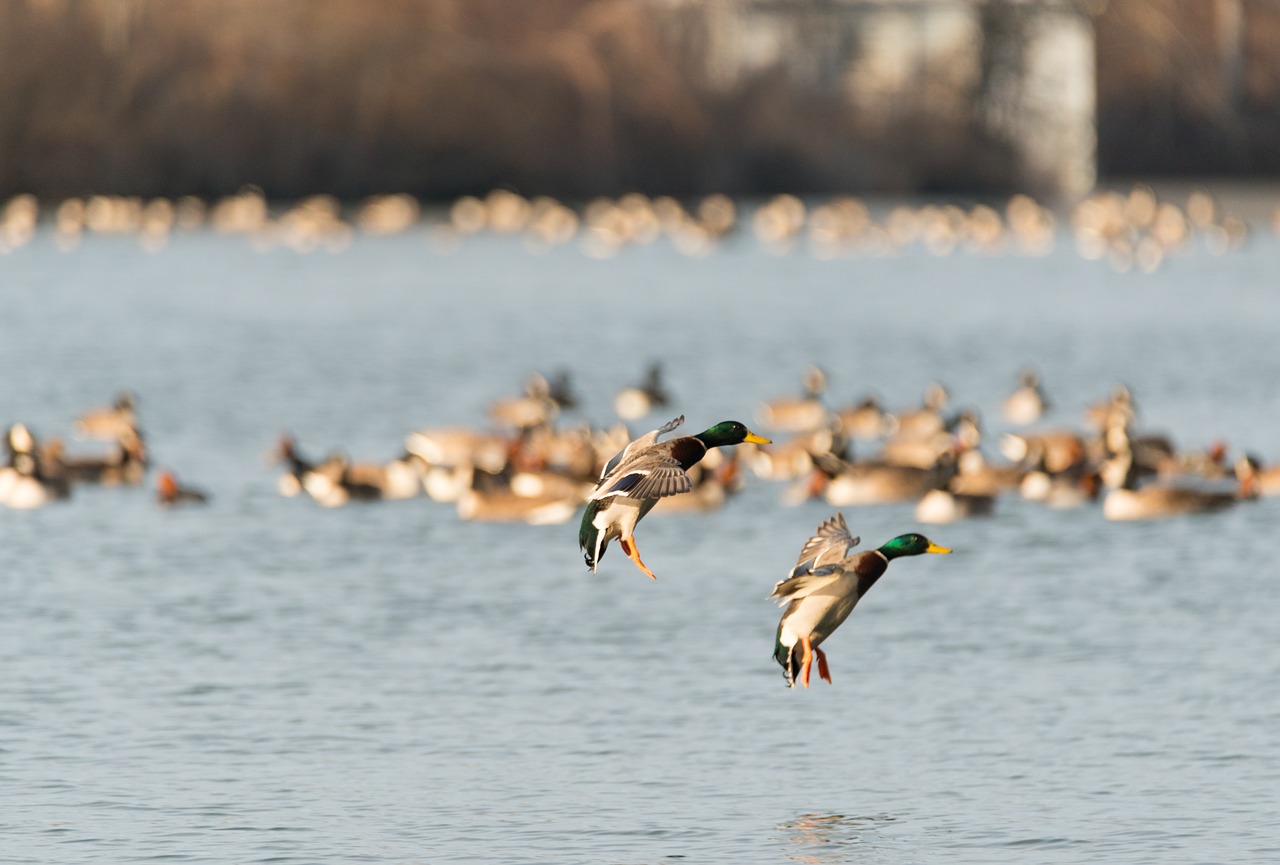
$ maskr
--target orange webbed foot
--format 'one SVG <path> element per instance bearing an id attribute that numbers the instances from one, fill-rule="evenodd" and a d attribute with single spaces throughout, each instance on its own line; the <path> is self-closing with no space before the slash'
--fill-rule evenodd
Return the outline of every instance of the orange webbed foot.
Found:
<path id="1" fill-rule="evenodd" d="M 801 638 L 804 654 L 803 654 L 801 671 L 799 677 L 802 685 L 807 689 L 810 684 L 811 669 L 814 655 L 810 639 L 806 636 Z"/>
<path id="2" fill-rule="evenodd" d="M 624 552 L 643 573 L 653 580 L 657 579 L 655 574 L 645 565 L 641 559 L 633 536 L 630 540 L 619 539 L 619 544 Z"/>
<path id="3" fill-rule="evenodd" d="M 820 678 L 829 684 L 832 682 L 826 656 L 824 652 L 819 648 L 815 648 L 814 651 L 816 653 L 818 670 Z"/>

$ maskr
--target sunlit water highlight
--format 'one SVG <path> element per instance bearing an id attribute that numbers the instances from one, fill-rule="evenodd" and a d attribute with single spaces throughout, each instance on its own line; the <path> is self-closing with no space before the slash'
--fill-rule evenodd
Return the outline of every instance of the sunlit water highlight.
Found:
<path id="1" fill-rule="evenodd" d="M 994 409 L 1025 363 L 1040 369 L 1057 408 L 1046 423 L 1078 426 L 1082 408 L 1123 379 L 1135 390 L 1145 424 L 1192 448 L 1218 437 L 1280 459 L 1280 247 L 1267 237 L 1223 259 L 1197 251 L 1150 276 L 1118 275 L 1059 246 L 1048 258 L 955 256 L 821 262 L 802 255 L 772 258 L 745 240 L 698 261 L 659 245 L 596 262 L 565 249 L 534 258 L 505 238 L 476 239 L 451 256 L 434 255 L 419 235 L 360 240 L 343 255 L 255 254 L 239 239 L 195 233 L 150 256 L 125 239 L 91 239 L 70 255 L 43 240 L 0 261 L 6 315 L 0 320 L 0 419 L 64 435 L 77 411 L 134 388 L 155 460 L 214 493 L 209 509 L 162 513 L 147 490 L 80 489 L 69 503 L 33 512 L 0 512 L 0 824 L 5 862 L 662 862 L 1256 862 L 1279 858 L 1280 595 L 1273 540 L 1280 504 L 1267 500 L 1214 516 L 1135 525 L 1106 524 L 1096 508 L 1056 513 L 1008 499 L 993 519 L 928 530 L 955 555 L 900 561 L 828 645 L 835 685 L 791 693 L 769 656 L 778 613 L 764 598 L 828 507 L 781 507 L 778 487 L 757 482 L 718 514 L 647 520 L 640 535 L 658 583 L 643 578 L 615 548 L 593 578 L 583 570 L 573 529 L 458 523 L 450 507 L 423 500 L 333 511 L 277 496 L 266 454 L 285 428 L 313 453 L 340 446 L 357 457 L 391 458 L 412 428 L 481 421 L 489 398 L 515 391 L 529 370 L 572 369 L 587 408 L 572 417 L 611 422 L 610 396 L 660 356 L 691 427 L 752 415 L 760 398 L 794 391 L 806 364 L 826 366 L 836 403 L 876 390 L 894 407 L 912 404 L 935 377 L 1000 432 Z M 847 510 L 850 526 L 871 545 L 914 527 L 909 506 Z"/>

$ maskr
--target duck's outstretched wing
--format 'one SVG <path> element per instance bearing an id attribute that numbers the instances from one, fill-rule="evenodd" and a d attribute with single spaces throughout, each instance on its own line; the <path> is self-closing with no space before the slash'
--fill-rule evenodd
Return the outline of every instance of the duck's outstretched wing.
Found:
<path id="1" fill-rule="evenodd" d="M 607 462 L 601 471 L 600 482 L 604 481 L 633 455 L 638 455 L 646 448 L 656 444 L 659 437 L 676 429 L 684 423 L 685 417 L 681 415 L 659 428 L 651 431 L 630 442 L 627 446 Z"/>
<path id="2" fill-rule="evenodd" d="M 842 513 L 837 512 L 833 517 L 819 524 L 815 535 L 810 537 L 805 543 L 789 576 L 793 577 L 812 572 L 817 568 L 838 563 L 844 559 L 850 550 L 860 542 L 860 537 L 851 536 Z"/>
<path id="3" fill-rule="evenodd" d="M 832 584 L 844 576 L 845 572 L 838 564 L 830 564 L 799 574 L 795 574 L 775 584 L 774 590 L 769 597 L 778 600 L 780 604 L 803 598 Z"/>
<path id="4" fill-rule="evenodd" d="M 616 495 L 623 495 L 636 499 L 655 499 L 687 492 L 692 489 L 693 481 L 674 456 L 659 452 L 640 454 L 632 461 L 624 463 L 592 492 L 588 499 L 594 500 Z"/>

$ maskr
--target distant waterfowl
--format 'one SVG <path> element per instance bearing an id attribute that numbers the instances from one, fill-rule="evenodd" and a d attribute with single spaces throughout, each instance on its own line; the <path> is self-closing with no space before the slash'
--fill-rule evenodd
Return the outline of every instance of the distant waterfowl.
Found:
<path id="1" fill-rule="evenodd" d="M 69 487 L 65 480 L 48 476 L 41 464 L 38 445 L 34 436 L 24 424 L 16 423 L 9 427 L 6 436 L 8 459 L 0 469 L 0 505 L 15 509 L 35 509 L 69 496 Z"/>
<path id="2" fill-rule="evenodd" d="M 688 493 L 661 498 L 652 510 L 654 515 L 677 514 L 691 512 L 706 513 L 720 509 L 739 488 L 741 475 L 739 455 L 736 448 L 726 456 L 722 450 L 711 450 L 703 461 L 691 467 L 689 471 L 694 484 Z"/>
<path id="3" fill-rule="evenodd" d="M 616 395 L 614 401 L 615 412 L 624 420 L 638 420 L 656 409 L 667 407 L 670 397 L 663 381 L 661 364 L 655 362 L 648 368 L 644 381 L 637 385 L 625 388 Z"/>
<path id="4" fill-rule="evenodd" d="M 180 484 L 172 472 L 166 470 L 158 473 L 157 478 L 157 502 L 163 506 L 175 506 L 207 503 L 209 497 L 207 493 L 202 490 Z"/>
<path id="5" fill-rule="evenodd" d="M 277 489 L 282 496 L 295 497 L 303 492 L 302 479 L 315 468 L 314 462 L 301 456 L 298 451 L 295 439 L 287 433 L 281 437 L 273 456 L 273 461 L 283 463 L 287 469 L 277 481 Z"/>
<path id="6" fill-rule="evenodd" d="M 1025 472 L 1019 485 L 1019 491 L 1022 498 L 1040 503 L 1051 509 L 1069 509 L 1079 507 L 1096 501 L 1103 486 L 1097 471 L 1086 465 L 1079 465 L 1064 471 L 1052 473 L 1038 467 Z"/>
<path id="7" fill-rule="evenodd" d="M 1028 468 L 1040 469 L 1053 474 L 1068 471 L 1085 463 L 1089 456 L 1089 448 L 1084 439 L 1075 431 L 1055 429 L 1004 435 L 1000 441 L 1000 452 L 1010 461 Z"/>
<path id="8" fill-rule="evenodd" d="M 484 432 L 464 427 L 443 427 L 416 431 L 406 436 L 405 445 L 407 451 L 422 459 L 428 467 L 441 467 L 452 470 L 474 465 L 484 471 L 496 473 L 502 470 L 507 464 L 513 444 L 510 436 Z"/>
<path id="9" fill-rule="evenodd" d="M 376 489 L 380 493 L 375 497 L 390 500 L 401 500 L 415 497 L 423 493 L 423 461 L 413 453 L 405 452 L 400 456 L 383 463 L 362 461 L 348 463 L 345 469 L 344 482 L 348 485 L 357 485 Z"/>
<path id="10" fill-rule="evenodd" d="M 868 505 L 917 500 L 928 492 L 945 484 L 955 472 L 955 460 L 948 452 L 936 465 L 926 468 L 890 464 L 874 460 L 849 463 L 827 454 L 814 455 L 814 471 L 810 478 L 810 494 L 820 496 L 833 506 Z"/>
<path id="11" fill-rule="evenodd" d="M 1001 463 L 997 464 L 989 462 L 981 450 L 975 447 L 962 450 L 957 459 L 955 476 L 950 480 L 950 489 L 961 494 L 987 496 L 994 496 L 1016 490 L 1026 473 L 1026 469 L 1019 464 Z"/>
<path id="12" fill-rule="evenodd" d="M 925 390 L 921 406 L 915 409 L 902 412 L 893 416 L 893 428 L 891 440 L 906 441 L 917 441 L 930 438 L 945 430 L 947 425 L 941 411 L 950 403 L 950 394 L 944 386 L 937 382 L 932 382 Z"/>
<path id="13" fill-rule="evenodd" d="M 1241 481 L 1247 495 L 1251 497 L 1267 497 L 1280 495 L 1280 465 L 1264 466 L 1260 458 L 1254 455 L 1246 453 L 1237 458 L 1236 472 Z"/>
<path id="14" fill-rule="evenodd" d="M 456 507 L 459 518 L 468 521 L 499 522 L 522 522 L 532 525 L 557 525 L 570 521 L 583 501 L 583 491 L 579 486 L 566 480 L 564 484 L 554 483 L 550 473 L 533 474 L 521 473 L 510 478 L 484 473 L 471 473 L 471 483 L 458 495 Z"/>
<path id="15" fill-rule="evenodd" d="M 1131 455 L 1123 454 L 1115 458 L 1112 466 L 1122 477 L 1119 485 L 1109 490 L 1103 499 L 1103 517 L 1115 521 L 1131 521 L 1155 519 L 1223 510 L 1241 499 L 1240 493 L 1208 490 L 1161 482 L 1139 485 L 1139 473 Z M 1247 490 L 1247 483 L 1242 480 L 1241 487 Z"/>
<path id="16" fill-rule="evenodd" d="M 542 375 L 535 373 L 526 378 L 523 396 L 500 399 L 494 401 L 490 404 L 488 413 L 491 420 L 501 426 L 517 429 L 529 429 L 547 424 L 557 416 L 560 408 L 551 396 L 550 384 Z"/>
<path id="17" fill-rule="evenodd" d="M 1100 432 L 1114 426 L 1128 427 L 1137 421 L 1137 409 L 1130 389 L 1125 384 L 1121 383 L 1116 385 L 1108 399 L 1089 405 L 1085 411 L 1085 421 L 1088 426 Z"/>
<path id="18" fill-rule="evenodd" d="M 947 487 L 930 490 L 916 504 L 914 514 L 917 521 L 927 524 L 946 524 L 965 519 L 976 517 L 991 516 L 994 512 L 995 496 L 988 494 L 959 493 Z"/>
<path id="19" fill-rule="evenodd" d="M 768 400 L 761 404 L 757 413 L 761 427 L 782 432 L 805 432 L 822 428 L 828 425 L 830 413 L 822 398 L 827 386 L 827 375 L 820 367 L 812 366 L 806 372 L 803 379 L 803 394 L 798 397 L 780 397 Z"/>
<path id="20" fill-rule="evenodd" d="M 1003 400 L 1001 407 L 1003 418 L 1009 423 L 1020 426 L 1032 424 L 1039 420 L 1048 406 L 1038 374 L 1034 370 L 1026 369 L 1020 375 L 1020 385 Z"/>
<path id="21" fill-rule="evenodd" d="M 753 473 L 761 479 L 776 481 L 789 481 L 808 476 L 813 468 L 813 458 L 815 454 L 828 454 L 846 461 L 851 457 L 848 441 L 834 429 L 829 427 L 807 432 L 797 433 L 784 441 L 776 442 L 766 447 L 749 446 L 742 449 L 744 459 Z"/>
<path id="22" fill-rule="evenodd" d="M 59 453 L 58 458 L 60 472 L 69 482 L 97 484 L 105 486 L 136 485 L 142 483 L 149 465 L 147 450 L 141 434 L 133 428 L 127 428 L 104 456 L 69 456 Z"/>
<path id="23" fill-rule="evenodd" d="M 353 477 L 351 470 L 352 465 L 346 454 L 334 453 L 302 475 L 301 484 L 303 490 L 323 507 L 332 508 L 341 507 L 349 503 L 378 501 L 384 498 L 384 490 L 374 482 Z"/>
<path id="24" fill-rule="evenodd" d="M 111 406 L 107 407 L 91 409 L 81 414 L 76 420 L 73 428 L 76 435 L 83 438 L 107 440 L 118 440 L 138 428 L 138 420 L 136 412 L 137 400 L 134 394 L 126 391 L 119 394 Z"/>
<path id="25" fill-rule="evenodd" d="M 783 669 L 788 686 L 793 688 L 798 680 L 805 688 L 809 687 L 811 666 L 816 655 L 819 676 L 830 684 L 831 678 L 826 656 L 819 647 L 847 618 L 861 598 L 884 573 L 891 559 L 928 553 L 943 554 L 951 552 L 915 532 L 897 536 L 877 549 L 853 554 L 849 552 L 860 541 L 849 533 L 842 514 L 838 514 L 819 525 L 816 534 L 805 542 L 796 565 L 786 579 L 777 583 L 770 597 L 787 604 L 778 626 L 773 657 Z"/>
<path id="26" fill-rule="evenodd" d="M 854 404 L 836 411 L 836 421 L 839 432 L 846 438 L 864 440 L 875 440 L 891 432 L 893 422 L 882 406 L 878 397 L 871 395 L 863 398 Z"/>
<path id="27" fill-rule="evenodd" d="M 676 429 L 685 421 L 683 415 L 636 439 L 605 465 L 599 482 L 591 493 L 580 525 L 579 542 L 588 568 L 594 573 L 610 539 L 617 538 L 624 552 L 641 572 L 656 580 L 655 574 L 642 562 L 633 534 L 636 525 L 662 497 L 687 493 L 694 484 L 687 471 L 704 458 L 709 449 L 751 442 L 768 444 L 769 440 L 755 434 L 738 421 L 723 421 L 693 436 L 684 436 L 660 442 L 659 437 Z"/>

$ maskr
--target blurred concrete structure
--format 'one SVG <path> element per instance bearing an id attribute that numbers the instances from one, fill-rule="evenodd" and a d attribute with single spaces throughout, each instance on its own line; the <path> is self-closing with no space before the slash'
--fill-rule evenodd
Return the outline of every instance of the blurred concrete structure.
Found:
<path id="1" fill-rule="evenodd" d="M 976 184 L 1071 196 L 1087 193 L 1095 181 L 1094 29 L 1086 7 L 1077 0 L 658 0 L 671 11 L 665 28 L 682 56 L 694 58 L 704 87 L 731 94 L 751 77 L 779 75 L 799 98 L 817 99 L 848 118 L 811 129 L 808 134 L 838 136 L 854 126 L 862 133 L 848 141 L 836 137 L 819 148 L 834 160 L 861 158 L 859 142 L 878 139 L 899 140 L 914 133 L 940 146 L 985 147 L 998 158 L 968 168 Z M 906 149 L 897 151 L 914 177 L 883 183 L 867 177 L 869 186 L 966 186 L 963 172 L 951 178 L 938 177 L 934 167 L 959 168 L 951 161 Z M 833 166 L 833 180 L 843 173 Z"/>
<path id="2" fill-rule="evenodd" d="M 280 3 L 238 0 L 3 0 L 0 14 L 0 198 L 24 191 L 55 198 L 91 194 L 220 196 L 257 183 L 273 198 L 296 198 L 323 191 L 349 200 L 384 191 L 438 199 L 499 187 L 571 197 L 628 192 L 761 195 L 779 192 L 1024 192 L 1070 198 L 1090 190 L 1096 173 L 1280 175 L 1280 0 L 536 0 L 303 0 Z"/>

